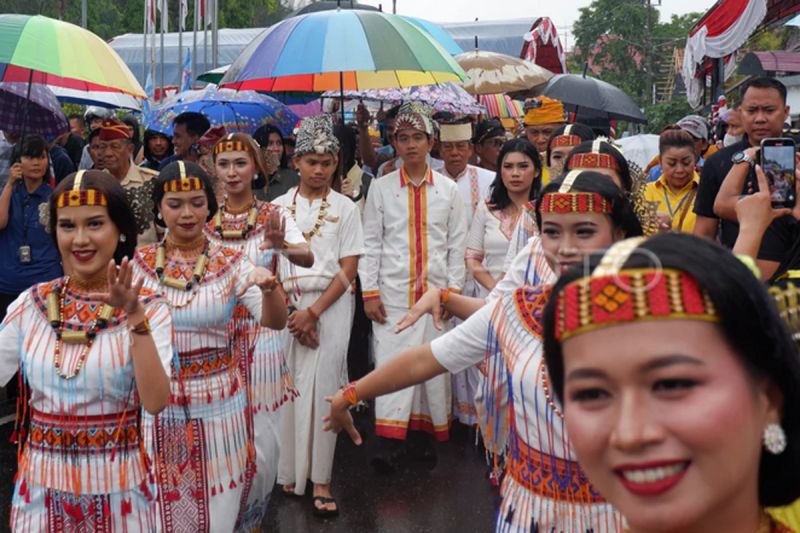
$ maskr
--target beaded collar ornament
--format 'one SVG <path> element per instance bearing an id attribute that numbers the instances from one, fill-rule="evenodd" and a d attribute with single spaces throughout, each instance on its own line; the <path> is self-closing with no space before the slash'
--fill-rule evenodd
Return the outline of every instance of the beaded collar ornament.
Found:
<path id="1" fill-rule="evenodd" d="M 558 294 L 556 313 L 555 338 L 562 341 L 579 334 L 610 326 L 639 321 L 666 319 L 685 319 L 712 322 L 721 321 L 714 305 L 707 293 L 689 273 L 675 269 L 640 268 L 626 269 L 620 268 L 644 238 L 634 238 L 617 243 L 608 250 L 593 274 L 571 282 Z"/>
<path id="2" fill-rule="evenodd" d="M 322 200 L 316 222 L 310 231 L 302 233 L 305 239 L 308 243 L 314 235 L 319 236 L 321 235 L 320 230 L 327 218 L 327 209 L 331 206 L 327 200 L 327 193 L 322 199 Z M 288 209 L 291 216 L 296 222 L 297 196 L 300 189 L 296 190 L 291 204 Z M 338 219 L 338 217 L 333 217 L 335 223 Z"/>
<path id="3" fill-rule="evenodd" d="M 57 374 L 61 377 L 68 380 L 77 376 L 83 367 L 91 349 L 93 342 L 99 331 L 106 327 L 114 312 L 114 308 L 107 304 L 103 304 L 96 316 L 91 321 L 87 330 L 73 331 L 64 331 L 64 322 L 65 295 L 71 279 L 67 275 L 60 286 L 47 294 L 46 303 L 48 320 L 56 333 L 54 366 Z M 79 357 L 75 367 L 70 373 L 64 373 L 63 367 L 62 348 L 63 343 L 70 344 L 86 344 Z"/>
<path id="4" fill-rule="evenodd" d="M 258 215 L 258 206 L 256 200 L 254 199 L 249 209 L 245 228 L 241 230 L 223 230 L 223 221 L 226 213 L 233 215 L 238 214 L 228 209 L 224 203 L 214 216 L 214 230 L 223 240 L 242 240 L 247 238 L 249 234 L 255 227 Z"/>
<path id="5" fill-rule="evenodd" d="M 562 182 L 557 192 L 544 194 L 541 200 L 540 212 L 558 214 L 581 213 L 591 213 L 610 214 L 613 210 L 612 203 L 597 192 L 570 192 L 576 178 L 580 175 L 581 171 L 574 170 L 569 172 Z"/>
<path id="6" fill-rule="evenodd" d="M 100 191 L 96 189 L 81 189 L 82 180 L 85 170 L 80 170 L 76 174 L 72 188 L 59 194 L 56 200 L 56 208 L 90 206 L 101 206 L 106 207 L 108 204 L 107 197 Z"/>

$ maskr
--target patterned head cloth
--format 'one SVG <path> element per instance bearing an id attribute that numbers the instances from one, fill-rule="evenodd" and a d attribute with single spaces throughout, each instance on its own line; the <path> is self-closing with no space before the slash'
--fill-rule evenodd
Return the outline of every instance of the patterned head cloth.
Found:
<path id="1" fill-rule="evenodd" d="M 525 101 L 525 109 L 524 126 L 530 126 L 543 124 L 560 123 L 565 123 L 564 112 L 564 105 L 559 101 L 545 96 L 542 96 Z"/>
<path id="2" fill-rule="evenodd" d="M 119 139 L 132 139 L 132 135 L 127 125 L 115 118 L 108 118 L 103 121 L 100 127 L 99 139 L 102 141 L 109 141 Z"/>
<path id="3" fill-rule="evenodd" d="M 414 103 L 406 103 L 401 106 L 398 112 L 395 122 L 395 134 L 401 130 L 411 129 L 423 132 L 430 136 L 434 135 L 434 124 L 429 110 L 421 105 Z"/>
<path id="4" fill-rule="evenodd" d="M 333 131 L 333 122 L 330 115 L 319 115 L 304 118 L 301 123 L 297 132 L 294 153 L 296 155 L 302 155 L 312 153 L 321 155 L 326 154 L 337 156 L 339 151 L 339 142 Z"/>

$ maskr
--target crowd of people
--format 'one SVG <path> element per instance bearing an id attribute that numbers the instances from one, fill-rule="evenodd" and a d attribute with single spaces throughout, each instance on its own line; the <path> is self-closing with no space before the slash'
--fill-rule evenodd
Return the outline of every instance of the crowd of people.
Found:
<path id="1" fill-rule="evenodd" d="M 70 131 L 55 139 L 4 132 L 0 229 L 0 383 L 16 384 L 18 401 L 15 435 L 19 448 L 10 524 L 13 531 L 260 531 L 274 487 L 287 498 L 311 494 L 311 514 L 331 519 L 340 513 L 332 477 L 338 431 L 361 443 L 350 409 L 374 400 L 374 444 L 367 453 L 377 475 L 393 476 L 410 462 L 436 468 L 438 443 L 449 439 L 454 423 L 477 429 L 490 462 L 486 483 L 501 484 L 496 531 L 611 532 L 788 532 L 800 526 L 793 503 L 800 495 L 800 422 L 800 361 L 795 344 L 800 206 L 775 207 L 757 155 L 762 139 L 787 136 L 786 88 L 773 78 L 745 82 L 737 105 L 715 126 L 692 114 L 660 132 L 658 153 L 644 170 L 632 164 L 614 140 L 613 123 L 585 125 L 552 97 L 531 98 L 519 129 L 496 118 L 440 113 L 409 102 L 374 116 L 361 104 L 351 125 L 327 114 L 304 118 L 290 137 L 268 124 L 249 134 L 227 132 L 197 112 L 177 115 L 171 136 L 96 107 L 70 117 Z"/>

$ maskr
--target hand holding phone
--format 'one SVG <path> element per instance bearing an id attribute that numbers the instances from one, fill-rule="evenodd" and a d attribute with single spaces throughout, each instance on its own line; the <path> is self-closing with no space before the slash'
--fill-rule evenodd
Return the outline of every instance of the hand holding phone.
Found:
<path id="1" fill-rule="evenodd" d="M 796 147 L 792 138 L 768 138 L 762 140 L 759 154 L 760 164 L 767 179 L 772 206 L 778 208 L 791 208 L 795 206 L 796 200 L 795 172 L 796 168 Z"/>

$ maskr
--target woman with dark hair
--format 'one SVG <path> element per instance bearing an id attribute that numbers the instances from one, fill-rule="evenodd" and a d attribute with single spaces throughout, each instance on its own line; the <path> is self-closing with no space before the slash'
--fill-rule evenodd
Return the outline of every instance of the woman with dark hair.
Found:
<path id="1" fill-rule="evenodd" d="M 21 445 L 10 522 L 13 531 L 71 531 L 148 532 L 157 530 L 155 490 L 140 423 L 142 410 L 155 415 L 167 405 L 172 354 L 172 319 L 165 301 L 143 287 L 141 279 L 134 283 L 129 259 L 136 244 L 136 224 L 122 188 L 110 174 L 97 171 L 80 171 L 65 178 L 55 189 L 45 212 L 49 212 L 48 227 L 60 253 L 67 276 L 32 286 L 13 303 L 0 329 L 0 383 L 6 383 L 19 368 L 22 393 L 18 406 L 17 429 Z"/>
<path id="2" fill-rule="evenodd" d="M 252 137 L 244 133 L 233 133 L 220 138 L 212 148 L 213 163 L 217 182 L 221 184 L 225 195 L 224 201 L 205 228 L 205 234 L 210 243 L 235 249 L 243 253 L 257 266 L 273 269 L 287 259 L 294 264 L 310 266 L 314 263 L 314 255 L 294 220 L 285 210 L 274 204 L 257 200 L 252 192 L 265 184 L 264 157 Z M 247 388 L 249 409 L 247 414 L 253 427 L 256 458 L 256 475 L 248 489 L 247 501 L 242 514 L 244 523 L 238 524 L 237 529 L 247 531 L 257 530 L 264 516 L 277 472 L 278 447 L 277 434 L 278 426 L 277 409 L 296 395 L 284 356 L 285 337 L 283 331 L 261 327 L 245 306 L 239 305 L 235 312 L 241 323 L 244 342 L 248 344 L 248 356 L 241 359 L 241 371 Z"/>
<path id="3" fill-rule="evenodd" d="M 526 139 L 513 139 L 505 143 L 499 154 L 496 176 L 491 185 L 489 198 L 480 203 L 470 226 L 465 257 L 469 272 L 478 284 L 478 297 L 485 297 L 494 287 L 503 274 L 503 262 L 506 256 L 518 222 L 528 225 L 527 232 L 534 232 L 533 221 L 530 216 L 525 216 L 540 187 L 542 163 L 536 150 Z"/>
<path id="4" fill-rule="evenodd" d="M 591 128 L 582 124 L 574 123 L 575 124 L 563 125 L 555 129 L 548 140 L 546 154 L 546 164 L 549 170 L 549 175 L 555 180 L 562 174 L 567 157 L 573 148 L 586 141 L 591 141 L 595 139 L 595 135 Z"/>
<path id="5" fill-rule="evenodd" d="M 0 273 L 0 320 L 5 314 L 6 309 L 27 287 L 59 277 L 62 273 L 58 251 L 47 231 L 46 225 L 41 220 L 41 216 L 46 209 L 48 199 L 53 190 L 50 181 L 47 145 L 42 137 L 36 136 L 26 136 L 22 142 L 15 146 L 12 153 L 10 173 L 0 196 Z"/>
<path id="6" fill-rule="evenodd" d="M 160 167 L 161 162 L 174 154 L 174 147 L 170 137 L 156 130 L 148 129 L 144 132 L 143 147 L 143 153 L 144 159 L 140 166 L 157 171 Z"/>
<path id="7" fill-rule="evenodd" d="M 697 154 L 693 137 L 687 131 L 680 129 L 663 130 L 659 138 L 659 160 L 662 173 L 657 180 L 647 184 L 645 192 L 645 200 L 658 204 L 658 211 L 667 228 L 678 232 L 692 233 L 696 219 L 693 208 L 700 178 L 696 171 Z"/>
<path id="8" fill-rule="evenodd" d="M 550 393 L 543 369 L 540 313 L 547 300 L 547 292 L 540 290 L 535 298 L 521 299 L 511 293 L 482 308 L 463 323 L 429 344 L 405 351 L 390 362 L 339 391 L 331 400 L 331 411 L 325 420 L 332 431 L 346 430 L 357 444 L 361 440 L 348 411 L 348 406 L 422 381 L 444 372 L 457 372 L 483 361 L 486 368 L 483 395 L 486 408 L 479 418 L 486 447 L 498 455 L 506 455 L 506 473 L 501 490 L 503 499 L 497 516 L 496 531 L 552 531 L 600 533 L 622 531 L 623 519 L 610 505 L 606 504 L 584 477 L 571 450 L 562 421 L 547 399 Z M 590 171 L 570 172 L 562 181 L 553 182 L 545 188 L 537 205 L 536 214 L 542 233 L 542 243 L 552 270 L 562 272 L 596 250 L 605 248 L 627 236 L 641 235 L 642 231 L 628 200 L 606 176 Z M 447 301 L 449 293 L 444 291 L 441 300 Z"/>
<path id="9" fill-rule="evenodd" d="M 287 155 L 283 136 L 280 130 L 273 125 L 265 125 L 258 128 L 252 136 L 260 146 L 267 161 L 265 168 L 278 168 L 274 172 L 267 176 L 267 183 L 256 191 L 257 199 L 264 201 L 271 201 L 284 194 L 299 183 L 299 177 L 296 171 L 289 168 Z"/>
<path id="10" fill-rule="evenodd" d="M 248 356 L 249 345 L 236 341 L 245 326 L 235 312 L 237 305 L 242 304 L 261 326 L 282 330 L 286 322 L 286 306 L 275 277 L 265 268 L 256 266 L 241 252 L 210 241 L 204 234 L 205 225 L 218 210 L 211 180 L 196 163 L 179 161 L 166 165 L 154 183 L 153 198 L 156 222 L 168 230 L 164 242 L 137 248 L 133 266 L 148 288 L 161 292 L 167 298 L 175 320 L 173 340 L 179 361 L 178 370 L 172 375 L 170 403 L 164 413 L 146 422 L 153 428 L 158 465 L 160 517 L 166 530 L 171 530 L 179 519 L 181 527 L 191 531 L 233 531 L 243 509 L 246 488 L 252 481 L 255 460 L 252 431 L 247 416 L 247 394 L 241 371 L 241 358 Z"/>
<path id="11" fill-rule="evenodd" d="M 575 451 L 593 484 L 627 517 L 631 532 L 789 532 L 766 515 L 764 507 L 785 505 L 800 497 L 800 419 L 800 362 L 797 350 L 764 287 L 747 266 L 721 246 L 691 235 L 663 234 L 644 241 L 631 239 L 589 259 L 584 270 L 574 269 L 557 282 L 544 313 L 544 344 L 553 402 L 559 402 Z"/>

